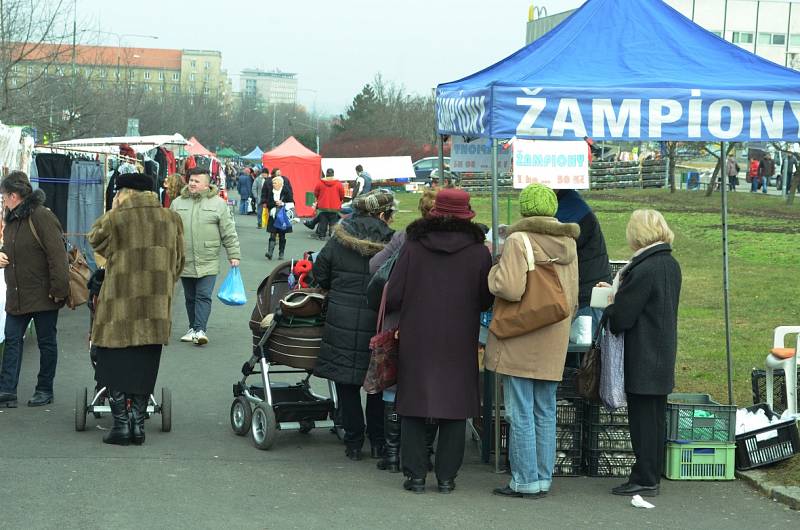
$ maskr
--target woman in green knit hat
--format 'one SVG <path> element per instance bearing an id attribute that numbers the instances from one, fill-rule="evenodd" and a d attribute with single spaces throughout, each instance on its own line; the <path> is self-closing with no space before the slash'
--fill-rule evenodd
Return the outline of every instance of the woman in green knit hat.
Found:
<path id="1" fill-rule="evenodd" d="M 490 330 L 485 352 L 485 368 L 503 375 L 506 416 L 510 425 L 509 447 L 512 478 L 507 486 L 495 489 L 494 494 L 509 497 L 540 497 L 546 495 L 551 487 L 556 451 L 556 390 L 563 373 L 573 312 L 577 309 L 578 289 L 578 270 L 576 240 L 579 234 L 579 225 L 560 223 L 554 216 L 558 206 L 556 194 L 544 185 L 531 184 L 521 192 L 519 200 L 522 219 L 509 228 L 501 258 L 489 273 L 489 289 L 496 297 L 512 303 L 520 302 L 526 292 L 528 272 L 543 263 L 552 263 L 562 285 L 570 315 L 560 321 L 520 335 L 500 338 Z"/>

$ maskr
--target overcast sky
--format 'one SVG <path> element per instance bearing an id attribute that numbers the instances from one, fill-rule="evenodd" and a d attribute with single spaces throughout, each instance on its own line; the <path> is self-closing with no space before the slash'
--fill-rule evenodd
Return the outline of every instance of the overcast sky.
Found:
<path id="1" fill-rule="evenodd" d="M 299 101 L 311 110 L 316 99 L 318 112 L 341 113 L 364 85 L 379 72 L 387 79 L 403 84 L 409 92 L 427 93 L 438 84 L 460 78 L 492 64 L 524 46 L 529 0 L 407 0 L 403 1 L 355 0 L 139 0 L 135 2 L 114 0 L 76 0 L 80 26 L 123 34 L 145 34 L 158 36 L 158 40 L 128 36 L 121 36 L 123 46 L 221 50 L 224 66 L 234 78 L 234 86 L 238 91 L 238 72 L 245 68 L 278 69 L 299 74 Z M 537 0 L 536 5 L 546 7 L 551 14 L 581 5 L 583 0 Z M 86 35 L 88 39 L 116 47 L 116 35 Z"/>

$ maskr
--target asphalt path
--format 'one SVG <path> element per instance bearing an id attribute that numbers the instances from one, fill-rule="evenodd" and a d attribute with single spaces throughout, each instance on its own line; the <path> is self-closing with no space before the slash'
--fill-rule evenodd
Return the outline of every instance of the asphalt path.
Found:
<path id="1" fill-rule="evenodd" d="M 162 434 L 158 415 L 147 423 L 147 442 L 142 447 L 105 446 L 100 439 L 112 420 L 89 417 L 86 432 L 74 431 L 74 391 L 94 385 L 86 345 L 88 309 L 62 310 L 59 325 L 59 361 L 53 406 L 32 409 L 23 405 L 33 391 L 39 356 L 33 341 L 27 341 L 19 389 L 20 409 L 0 409 L 0 528 L 26 529 L 45 528 L 469 528 L 800 528 L 800 515 L 758 494 L 741 482 L 663 482 L 661 495 L 653 500 L 654 510 L 632 508 L 629 498 L 609 495 L 619 479 L 556 478 L 550 496 L 536 500 L 499 498 L 491 495 L 492 488 L 504 485 L 509 475 L 496 475 L 491 466 L 480 463 L 476 444 L 468 442 L 466 460 L 453 495 L 438 494 L 431 474 L 427 494 L 417 495 L 402 491 L 402 476 L 376 470 L 374 459 L 350 463 L 338 438 L 322 428 L 307 434 L 283 431 L 270 451 L 258 451 L 247 438 L 235 436 L 228 423 L 233 387 L 250 352 L 249 315 L 253 304 L 235 308 L 214 302 L 209 329 L 210 344 L 201 348 L 177 341 L 187 326 L 180 287 L 175 295 L 173 341 L 164 351 L 157 389 L 167 385 L 173 392 L 173 429 Z M 275 264 L 264 259 L 266 235 L 255 228 L 255 217 L 237 217 L 243 252 L 242 271 L 250 295 Z M 287 256 L 300 256 L 304 250 L 318 249 L 322 243 L 310 238 L 307 229 L 298 224 L 289 239 Z"/>

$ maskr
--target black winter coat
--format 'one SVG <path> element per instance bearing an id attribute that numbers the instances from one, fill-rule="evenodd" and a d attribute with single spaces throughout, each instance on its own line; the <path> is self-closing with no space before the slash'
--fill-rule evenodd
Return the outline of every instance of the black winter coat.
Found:
<path id="1" fill-rule="evenodd" d="M 273 225 L 275 218 L 271 213 L 272 209 L 276 207 L 273 190 L 271 187 L 266 197 L 266 207 L 268 210 L 268 223 L 266 229 L 270 233 L 277 233 L 279 232 Z M 292 189 L 284 184 L 280 194 L 280 200 L 285 204 L 294 202 L 293 193 Z M 291 233 L 293 230 L 291 225 L 288 230 L 282 232 L 284 233 Z"/>
<path id="2" fill-rule="evenodd" d="M 677 317 L 682 278 L 679 263 L 672 257 L 670 244 L 660 244 L 649 249 L 634 258 L 621 276 L 620 285 L 613 304 L 606 308 L 605 313 L 609 319 L 610 329 L 614 334 L 625 332 L 625 388 L 628 393 L 650 395 L 666 395 L 673 391 L 677 346 Z"/>
<path id="3" fill-rule="evenodd" d="M 313 272 L 318 286 L 329 290 L 325 328 L 314 375 L 339 383 L 358 385 L 363 384 L 370 357 L 369 342 L 376 332 L 377 313 L 368 307 L 366 293 L 370 278 L 369 259 L 380 251 L 391 238 L 394 232 L 381 220 L 367 216 L 354 216 L 338 224 L 332 236 L 315 260 Z"/>

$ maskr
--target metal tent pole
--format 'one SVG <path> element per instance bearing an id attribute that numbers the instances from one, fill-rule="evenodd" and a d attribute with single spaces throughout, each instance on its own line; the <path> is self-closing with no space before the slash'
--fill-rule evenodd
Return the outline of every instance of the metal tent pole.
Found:
<path id="1" fill-rule="evenodd" d="M 493 138 L 492 141 L 492 250 L 493 256 L 497 256 L 499 248 L 499 235 L 498 231 L 499 219 L 498 169 L 498 140 Z M 501 380 L 499 375 L 495 371 L 494 378 L 494 418 L 495 426 L 494 433 L 495 455 L 495 472 L 500 473 L 504 471 L 500 465 L 501 431 L 500 400 L 501 392 Z"/>
<path id="2" fill-rule="evenodd" d="M 728 214 L 727 179 L 725 142 L 721 142 L 720 159 L 720 176 L 722 204 L 722 227 L 723 249 L 723 288 L 726 350 L 727 366 L 728 398 L 728 404 L 733 405 L 733 388 L 732 384 L 733 374 L 731 347 L 730 315 L 729 296 L 729 266 L 728 243 Z"/>
<path id="3" fill-rule="evenodd" d="M 439 183 L 439 187 L 443 187 L 444 183 L 444 153 L 443 155 L 444 147 L 444 138 L 442 134 L 437 134 L 438 138 L 438 167 Z M 430 185 L 433 185 L 432 181 Z"/>

